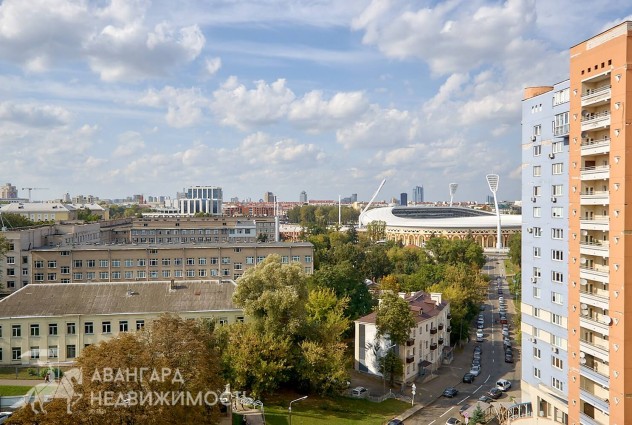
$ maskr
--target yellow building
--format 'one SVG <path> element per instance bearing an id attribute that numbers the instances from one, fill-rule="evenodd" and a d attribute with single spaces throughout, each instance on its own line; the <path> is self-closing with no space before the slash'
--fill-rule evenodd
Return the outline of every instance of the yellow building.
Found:
<path id="1" fill-rule="evenodd" d="M 243 311 L 232 304 L 232 297 L 236 284 L 230 280 L 199 281 L 94 283 L 88 284 L 43 284 L 24 287 L 0 301 L 0 365 L 25 366 L 31 365 L 38 366 L 72 362 L 87 346 L 115 337 L 121 333 L 138 330 L 165 312 L 174 313 L 184 318 L 216 320 L 220 325 L 244 320 Z"/>

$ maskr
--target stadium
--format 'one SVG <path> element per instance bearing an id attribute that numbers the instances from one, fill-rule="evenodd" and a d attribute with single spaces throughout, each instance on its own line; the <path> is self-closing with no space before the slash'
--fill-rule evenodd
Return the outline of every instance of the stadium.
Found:
<path id="1" fill-rule="evenodd" d="M 400 241 L 405 245 L 411 245 L 422 246 L 429 238 L 438 236 L 453 239 L 464 239 L 471 236 L 485 249 L 492 249 L 496 247 L 497 230 L 497 218 L 495 214 L 487 211 L 461 207 L 437 206 L 415 206 L 413 207 L 386 207 L 371 209 L 363 213 L 360 218 L 360 226 L 365 227 L 373 221 L 383 221 L 386 225 L 386 239 Z M 502 246 L 506 248 L 509 236 L 521 232 L 521 215 L 501 215 L 501 236 Z"/>

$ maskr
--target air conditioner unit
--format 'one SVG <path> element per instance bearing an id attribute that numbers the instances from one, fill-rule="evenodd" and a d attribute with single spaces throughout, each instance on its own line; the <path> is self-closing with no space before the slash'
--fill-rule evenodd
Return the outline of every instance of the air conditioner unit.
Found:
<path id="1" fill-rule="evenodd" d="M 536 137 L 534 134 L 531 138 L 531 141 L 535 142 L 536 141 Z"/>
<path id="2" fill-rule="evenodd" d="M 532 202 L 536 202 L 537 198 L 536 197 L 532 197 L 531 200 Z"/>
<path id="3" fill-rule="evenodd" d="M 552 347 L 552 352 L 556 354 L 559 354 L 559 348 L 555 347 Z"/>
<path id="4" fill-rule="evenodd" d="M 537 283 L 537 277 L 532 277 L 531 280 L 532 283 Z"/>
<path id="5" fill-rule="evenodd" d="M 531 342 L 535 344 L 537 343 L 537 339 L 535 338 L 530 338 L 530 342 Z"/>
<path id="6" fill-rule="evenodd" d="M 551 153 L 547 156 L 551 159 L 554 159 L 555 158 L 555 154 L 554 153 Z"/>
<path id="7" fill-rule="evenodd" d="M 557 202 L 557 198 L 555 197 L 551 197 L 551 201 L 552 203 L 556 203 Z"/>
<path id="8" fill-rule="evenodd" d="M 531 227 L 527 228 L 527 232 L 530 233 L 534 232 L 533 231 L 533 229 L 534 228 Z"/>

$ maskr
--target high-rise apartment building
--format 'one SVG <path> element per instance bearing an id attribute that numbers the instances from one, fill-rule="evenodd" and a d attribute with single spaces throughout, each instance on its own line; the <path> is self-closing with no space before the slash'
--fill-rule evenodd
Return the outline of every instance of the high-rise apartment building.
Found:
<path id="1" fill-rule="evenodd" d="M 412 193 L 413 203 L 420 203 L 424 202 L 424 191 L 423 186 L 415 186 L 413 189 Z"/>
<path id="2" fill-rule="evenodd" d="M 194 215 L 197 213 L 201 213 L 213 215 L 222 215 L 222 203 L 223 199 L 222 188 L 214 186 L 192 186 L 185 190 L 186 198 L 178 198 L 179 210 L 181 215 Z"/>
<path id="3" fill-rule="evenodd" d="M 273 192 L 265 192 L 263 198 L 263 202 L 270 203 L 276 202 L 275 201 L 275 196 Z"/>
<path id="4" fill-rule="evenodd" d="M 301 191 L 299 198 L 299 202 L 303 203 L 303 204 L 307 203 L 307 195 L 306 191 Z"/>
<path id="5" fill-rule="evenodd" d="M 400 196 L 400 205 L 403 206 L 407 206 L 408 204 L 408 197 L 407 193 L 401 193 Z"/>
<path id="6" fill-rule="evenodd" d="M 530 402 L 536 415 L 566 424 L 568 412 L 567 398 L 568 354 L 567 340 L 568 306 L 567 300 L 568 274 L 568 200 L 569 128 L 568 124 L 569 106 L 569 80 L 551 86 L 526 88 L 522 108 L 522 289 L 522 379 L 521 388 L 524 401 Z M 555 122 L 566 122 L 558 127 Z"/>
<path id="7" fill-rule="evenodd" d="M 628 63 L 632 54 L 632 22 L 625 22 L 570 48 L 570 78 L 567 92 L 561 83 L 552 88 L 531 88 L 523 103 L 523 221 L 523 343 L 523 401 L 530 401 L 534 415 L 561 423 L 581 425 L 605 424 L 622 425 L 632 421 L 632 356 L 626 354 L 629 345 L 632 351 L 632 333 L 626 337 L 625 312 L 632 309 L 632 300 L 626 296 L 626 272 L 632 269 L 632 230 L 626 227 L 632 220 L 632 207 L 628 208 L 628 195 L 632 196 L 632 186 L 627 185 L 627 178 L 632 172 L 632 164 L 626 154 L 632 146 L 632 130 L 628 132 L 632 117 L 626 102 L 632 99 L 632 75 Z M 568 161 L 564 144 L 558 152 L 553 144 L 565 140 L 568 131 Z M 536 127 L 539 113 L 542 117 L 541 128 Z"/>
<path id="8" fill-rule="evenodd" d="M 0 187 L 0 198 L 5 199 L 14 199 L 18 197 L 18 193 L 17 188 L 10 183 L 7 183 L 1 186 Z"/>

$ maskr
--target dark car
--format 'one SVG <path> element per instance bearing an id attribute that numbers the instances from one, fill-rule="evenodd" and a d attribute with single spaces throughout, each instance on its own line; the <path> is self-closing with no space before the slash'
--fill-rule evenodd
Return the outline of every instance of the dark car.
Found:
<path id="1" fill-rule="evenodd" d="M 473 383 L 475 377 L 473 374 L 469 373 L 465 373 L 462 380 L 463 380 L 464 383 Z"/>
<path id="2" fill-rule="evenodd" d="M 402 420 L 398 419 L 393 419 L 389 421 L 387 425 L 402 425 L 405 423 Z"/>
<path id="3" fill-rule="evenodd" d="M 502 289 L 498 289 L 498 291 L 497 291 L 499 295 L 502 295 L 503 294 L 503 290 Z"/>
<path id="4" fill-rule="evenodd" d="M 468 410 L 470 407 L 470 405 L 468 404 L 463 404 L 459 410 L 459 414 L 462 416 L 464 412 Z"/>
<path id="5" fill-rule="evenodd" d="M 494 387 L 488 391 L 487 396 L 495 400 L 496 399 L 500 398 L 502 395 L 502 391 L 499 389 L 495 387 Z"/>
<path id="6" fill-rule="evenodd" d="M 455 397 L 458 393 L 458 391 L 456 388 L 452 387 L 447 387 L 442 394 L 445 397 L 451 398 Z"/>
<path id="7" fill-rule="evenodd" d="M 495 400 L 486 395 L 482 395 L 484 396 L 479 397 L 478 401 L 484 402 L 486 403 L 490 403 L 494 401 Z"/>
<path id="8" fill-rule="evenodd" d="M 482 353 L 482 347 L 480 345 L 476 345 L 473 350 L 474 354 L 475 353 L 477 352 Z"/>
<path id="9" fill-rule="evenodd" d="M 505 362 L 508 363 L 513 363 L 513 355 L 511 354 L 505 354 Z"/>

